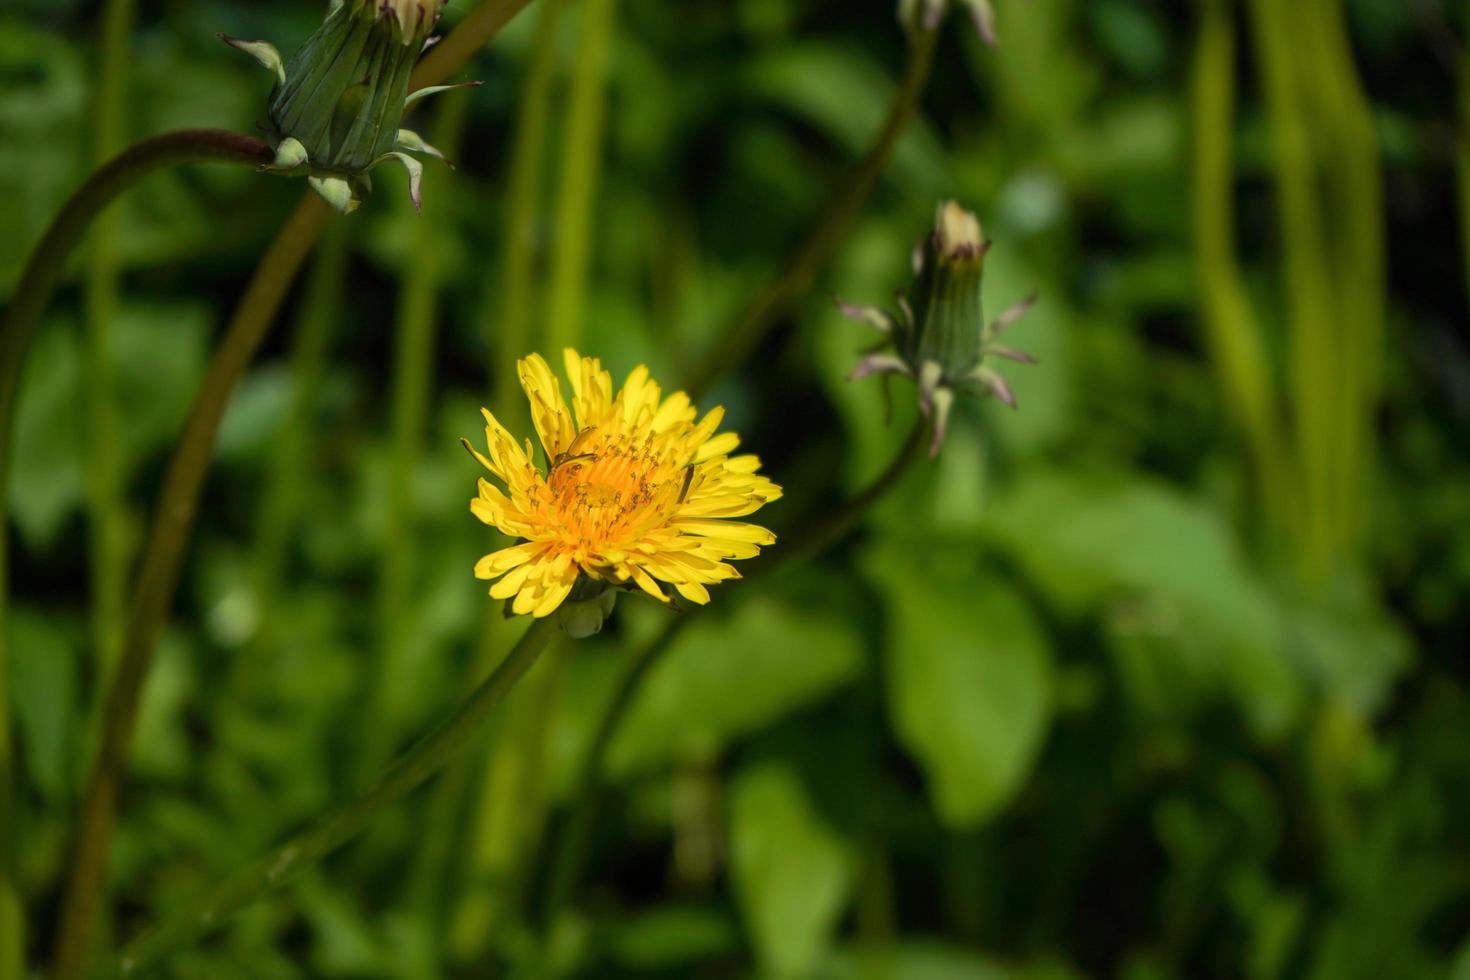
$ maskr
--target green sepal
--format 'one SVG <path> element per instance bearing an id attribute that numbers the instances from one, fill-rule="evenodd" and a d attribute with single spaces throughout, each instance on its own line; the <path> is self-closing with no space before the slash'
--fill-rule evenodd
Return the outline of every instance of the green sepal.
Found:
<path id="1" fill-rule="evenodd" d="M 403 152 L 391 152 L 383 155 L 374 164 L 383 162 L 391 159 L 401 164 L 407 172 L 409 181 L 410 198 L 417 212 L 422 213 L 421 185 L 423 170 L 422 164 L 416 159 Z"/>
<path id="2" fill-rule="evenodd" d="M 361 199 L 354 191 L 353 187 L 346 179 L 338 177 L 324 177 L 310 176 L 308 180 L 309 185 L 335 210 L 344 215 L 352 213 L 361 205 Z"/>
<path id="3" fill-rule="evenodd" d="M 306 149 L 300 141 L 288 137 L 278 144 L 274 161 L 260 166 L 259 171 L 289 176 L 304 174 L 310 170 L 310 160 Z"/>
<path id="4" fill-rule="evenodd" d="M 278 84 L 284 84 L 286 80 L 285 64 L 277 48 L 271 43 L 264 41 L 248 41 L 232 37 L 223 33 L 218 33 L 217 37 L 225 43 L 255 59 L 261 66 L 274 73 Z"/>
<path id="5" fill-rule="evenodd" d="M 408 94 L 405 100 L 405 108 L 427 97 L 451 90 L 478 87 L 484 83 L 478 80 L 427 87 L 415 91 Z"/>
<path id="6" fill-rule="evenodd" d="M 428 143 L 416 132 L 406 129 L 399 129 L 394 146 L 399 149 L 411 152 L 421 153 L 438 159 L 454 170 L 454 165 L 440 150 Z"/>

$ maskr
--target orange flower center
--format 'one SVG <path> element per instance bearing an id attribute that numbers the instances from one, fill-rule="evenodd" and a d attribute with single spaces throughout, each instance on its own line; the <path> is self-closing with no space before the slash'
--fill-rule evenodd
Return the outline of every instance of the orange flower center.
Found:
<path id="1" fill-rule="evenodd" d="M 646 531 L 673 513 L 685 488 L 684 474 L 653 454 L 650 439 L 640 448 L 628 444 L 627 439 L 583 446 L 594 430 L 587 430 L 553 465 L 547 481 L 558 525 L 579 543 L 602 544 Z"/>

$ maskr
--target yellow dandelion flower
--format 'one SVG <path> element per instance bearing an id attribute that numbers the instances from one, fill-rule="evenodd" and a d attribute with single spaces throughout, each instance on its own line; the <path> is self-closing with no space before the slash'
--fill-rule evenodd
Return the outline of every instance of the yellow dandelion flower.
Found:
<path id="1" fill-rule="evenodd" d="M 567 348 L 563 358 L 572 393 L 570 410 L 558 380 L 542 357 L 534 354 L 518 363 L 518 372 L 548 464 L 545 473 L 537 466 L 530 438 L 522 445 L 485 409 L 488 457 L 465 445 L 500 485 L 482 477 L 470 511 L 483 522 L 523 541 L 480 558 L 474 570 L 478 578 L 495 581 L 488 593 L 496 599 L 511 599 L 514 613 L 546 617 L 565 601 L 580 577 L 630 588 L 634 586 L 667 603 L 666 585 L 699 605 L 709 601 L 708 585 L 741 577 L 729 560 L 751 558 L 776 539 L 766 528 L 736 520 L 781 497 L 781 489 L 759 472 L 756 455 L 731 455 L 740 442 L 734 433 L 715 434 L 724 415 L 718 406 L 700 418 L 683 391 L 664 397 L 645 366 L 635 367 L 617 395 L 600 361 Z"/>

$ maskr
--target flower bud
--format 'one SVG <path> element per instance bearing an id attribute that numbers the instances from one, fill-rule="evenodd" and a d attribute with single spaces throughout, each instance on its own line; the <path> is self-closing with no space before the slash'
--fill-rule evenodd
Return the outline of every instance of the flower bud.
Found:
<path id="1" fill-rule="evenodd" d="M 899 295 L 897 315 L 878 308 L 839 304 L 844 314 L 870 325 L 888 338 L 884 345 L 864 358 L 850 376 L 854 379 L 877 373 L 898 373 L 912 378 L 918 384 L 920 407 L 934 422 L 933 455 L 942 443 L 956 392 L 990 393 L 1014 408 L 1015 399 L 1006 380 L 985 363 L 988 356 L 1034 364 L 1028 354 L 992 343 L 1002 330 L 1026 311 L 1034 300 L 1034 294 L 988 324 L 984 320 L 981 293 L 984 258 L 990 248 L 976 215 L 950 200 L 938 206 L 934 228 L 914 257 L 918 278 L 907 295 Z"/>
<path id="2" fill-rule="evenodd" d="M 394 160 L 408 171 L 411 196 L 416 207 L 422 207 L 419 189 L 422 167 L 409 153 L 443 156 L 400 123 L 406 107 L 422 97 L 455 85 L 408 92 L 411 73 L 442 11 L 444 0 L 336 0 L 326 19 L 286 64 L 268 42 L 221 38 L 257 60 L 277 77 L 268 105 L 269 130 L 278 159 L 262 169 L 286 175 L 308 175 L 314 188 L 339 211 L 351 211 L 372 191 L 368 171 L 381 161 Z"/>

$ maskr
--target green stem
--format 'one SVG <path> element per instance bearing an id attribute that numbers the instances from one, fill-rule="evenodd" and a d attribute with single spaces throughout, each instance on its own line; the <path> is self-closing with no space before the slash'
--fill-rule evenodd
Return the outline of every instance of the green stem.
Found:
<path id="1" fill-rule="evenodd" d="M 111 323 L 117 310 L 118 266 L 113 237 L 118 219 L 115 210 L 99 216 L 89 244 L 86 286 L 86 389 L 89 419 L 88 436 L 93 644 L 98 669 L 96 691 L 105 691 L 116 661 L 125 597 L 125 566 L 122 501 L 117 466 L 113 376 L 111 361 Z M 99 166 L 116 153 L 122 143 L 123 109 L 128 84 L 129 44 L 135 19 L 136 0 L 110 0 L 105 7 L 102 50 L 95 96 L 96 111 L 94 161 Z"/>
<path id="2" fill-rule="evenodd" d="M 745 360 L 794 304 L 811 293 L 819 272 L 828 265 L 871 196 L 903 132 L 916 113 L 932 69 L 937 30 L 920 29 L 911 34 L 903 77 L 875 140 L 853 172 L 845 180 L 806 238 L 789 260 L 782 275 L 761 293 L 735 328 L 723 334 L 719 343 L 692 369 L 686 389 L 697 400 L 724 373 Z"/>
<path id="3" fill-rule="evenodd" d="M 294 836 L 225 881 L 176 916 L 129 943 L 104 975 L 132 976 L 144 973 L 166 954 L 205 935 L 237 911 L 276 888 L 362 831 L 374 818 L 442 768 L 471 739 L 493 709 L 528 672 L 556 630 L 554 618 L 534 620 L 505 659 L 466 702 L 390 766 L 365 793 L 326 814 L 310 828 Z"/>
<path id="4" fill-rule="evenodd" d="M 291 283 L 327 223 L 328 211 L 317 195 L 307 192 L 262 258 L 219 347 L 169 467 L 140 574 L 117 675 L 108 697 L 101 745 L 79 816 L 72 870 L 63 902 L 56 944 L 56 976 L 62 980 L 76 976 L 88 954 L 98 904 L 104 895 L 106 863 L 116 819 L 117 801 L 142 686 L 177 583 L 180 565 L 222 412 L 232 390 L 274 318 Z M 488 0 L 475 10 L 416 67 L 410 82 L 413 89 L 441 82 L 531 0 Z M 0 371 L 13 373 L 24 343 L 14 344 L 8 319 L 0 338 Z M 43 291 L 48 296 L 61 262 L 49 233 L 38 252 L 48 256 L 38 267 L 52 274 Z M 7 416 L 15 379 L 0 373 L 0 439 L 8 431 Z M 36 300 L 19 322 L 33 324 L 45 295 Z M 77 223 L 69 204 L 52 228 Z M 252 162 L 274 159 L 267 148 L 250 139 L 258 149 Z M 81 231 L 78 227 L 60 241 L 67 251 Z M 0 487 L 4 485 L 4 443 L 0 441 Z M 22 280 L 22 298 L 33 278 L 29 266 Z M 104 204 L 121 187 L 115 187 L 99 201 Z M 0 560 L 0 594 L 4 593 L 3 564 Z M 96 202 L 83 215 L 96 212 Z M 225 134 L 237 142 L 247 138 Z"/>
<path id="5" fill-rule="evenodd" d="M 601 718 L 578 775 L 576 798 L 553 855 L 543 914 L 543 927 L 553 928 L 582 871 L 596 817 L 604 763 L 614 737 L 644 679 L 692 618 L 688 615 L 676 615 L 638 654 L 622 678 Z M 745 580 L 757 579 L 794 561 L 814 557 L 841 541 L 867 512 L 893 488 L 922 455 L 929 436 L 929 424 L 921 418 L 886 469 L 871 484 L 789 542 L 767 553 L 771 557 L 755 560 Z"/>
<path id="6" fill-rule="evenodd" d="M 491 367 L 492 390 L 507 405 L 518 400 L 508 397 L 517 388 L 516 360 L 526 354 L 530 341 L 535 275 L 535 227 L 540 208 L 551 93 L 555 76 L 557 27 L 567 0 L 546 0 L 542 7 L 532 45 L 532 53 L 521 92 L 506 191 L 507 212 L 503 240 L 502 301 L 495 329 L 499 336 L 490 345 L 499 358 Z"/>
<path id="7" fill-rule="evenodd" d="M 116 818 L 117 799 L 126 767 L 142 687 L 174 593 L 205 475 L 213 455 L 215 436 L 229 397 L 265 335 L 294 276 L 329 215 L 326 206 L 314 197 L 305 197 L 263 259 L 211 363 L 165 478 L 136 587 L 119 667 L 105 708 L 102 742 L 92 770 L 75 834 L 75 850 L 57 934 L 55 976 L 63 979 L 78 976 L 88 956 L 98 909 L 106 893 L 105 870 Z"/>
<path id="8" fill-rule="evenodd" d="M 592 237 L 592 219 L 605 124 L 607 64 L 615 33 L 616 0 L 585 0 L 562 154 L 562 169 L 555 223 L 555 247 L 551 268 L 547 323 L 547 346 L 554 351 L 579 344 L 588 284 L 588 262 Z"/>
<path id="9" fill-rule="evenodd" d="M 1253 456 L 1261 496 L 1273 524 L 1284 531 L 1293 529 L 1290 463 L 1281 439 L 1282 421 L 1260 329 L 1236 261 L 1232 209 L 1235 66 L 1235 31 L 1227 0 L 1205 0 L 1192 84 L 1193 136 L 1191 191 L 1195 243 L 1208 348 L 1229 411 L 1233 414 Z"/>
<path id="10" fill-rule="evenodd" d="M 8 310 L 0 324 L 0 498 L 8 495 L 10 456 L 17 388 L 25 352 L 64 270 L 67 259 L 100 213 L 117 195 L 156 170 L 187 163 L 213 161 L 258 164 L 271 159 L 270 149 L 257 139 L 221 130 L 184 130 L 140 141 L 93 173 L 67 201 L 29 257 Z M 16 975 L 23 938 L 18 887 L 14 880 L 15 849 L 18 843 L 13 812 L 13 749 L 10 736 L 6 615 L 9 596 L 7 534 L 0 533 L 0 978 Z"/>

